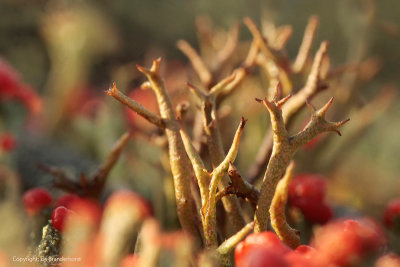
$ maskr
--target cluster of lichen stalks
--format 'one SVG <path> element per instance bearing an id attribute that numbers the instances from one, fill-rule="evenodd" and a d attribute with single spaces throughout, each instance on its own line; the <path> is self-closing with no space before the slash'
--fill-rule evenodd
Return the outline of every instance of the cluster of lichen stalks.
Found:
<path id="1" fill-rule="evenodd" d="M 174 183 L 177 214 L 182 227 L 192 238 L 197 247 L 217 251 L 221 263 L 229 264 L 229 256 L 236 244 L 252 231 L 257 232 L 266 231 L 270 221 L 273 229 L 283 241 L 291 247 L 295 247 L 300 244 L 299 234 L 286 223 L 285 211 L 287 188 L 293 168 L 291 161 L 297 150 L 319 134 L 328 131 L 334 131 L 340 135 L 338 128 L 349 120 L 330 122 L 325 119 L 325 115 L 332 103 L 332 99 L 320 109 L 315 109 L 308 101 L 326 86 L 324 80 L 328 71 L 321 66 L 328 47 L 327 41 L 322 43 L 315 55 L 304 87 L 291 95 L 292 89 L 291 77 L 304 71 L 314 37 L 317 22 L 317 18 L 312 18 L 307 28 L 297 57 L 292 64 L 283 51 L 291 32 L 286 29 L 282 29 L 266 40 L 253 22 L 246 17 L 245 23 L 254 36 L 247 57 L 239 67 L 233 70 L 232 74 L 218 82 L 225 62 L 233 54 L 235 41 L 230 40 L 217 55 L 211 70 L 193 48 L 183 40 L 178 43 L 178 47 L 187 55 L 199 77 L 201 86 L 187 85 L 200 101 L 199 115 L 202 119 L 202 131 L 213 169 L 209 171 L 185 128 L 185 118 L 186 104 L 179 105 L 174 109 L 160 74 L 161 59 L 154 60 L 150 69 L 138 66 L 138 70 L 148 78 L 141 88 L 153 90 L 157 98 L 160 115 L 153 113 L 118 90 L 115 83 L 107 93 L 164 131 L 168 142 L 169 160 Z M 220 102 L 242 82 L 256 67 L 261 67 L 267 74 L 274 96 L 263 99 L 256 99 L 258 103 L 263 103 L 268 110 L 271 122 L 273 137 L 272 149 L 261 187 L 257 189 L 241 177 L 234 164 L 239 147 L 239 143 L 246 121 L 242 117 L 229 150 L 226 154 L 222 145 L 222 138 L 218 123 L 217 110 Z M 289 135 L 287 127 L 293 117 L 305 104 L 311 109 L 311 120 L 298 134 Z M 223 203 L 224 211 L 229 221 L 237 232 L 231 236 L 220 236 L 223 232 L 217 225 L 217 203 L 220 199 Z M 239 203 L 238 196 L 247 199 L 255 208 L 253 220 L 247 224 Z M 237 38 L 237 29 L 231 32 L 232 39 Z"/>

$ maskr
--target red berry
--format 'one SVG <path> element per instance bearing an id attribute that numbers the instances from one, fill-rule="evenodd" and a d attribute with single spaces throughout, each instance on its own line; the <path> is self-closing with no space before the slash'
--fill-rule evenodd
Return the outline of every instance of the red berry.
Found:
<path id="1" fill-rule="evenodd" d="M 303 199 L 305 198 L 317 201 L 323 201 L 325 194 L 325 190 L 326 186 L 325 179 L 323 176 L 316 174 L 301 174 L 294 177 L 289 187 L 289 201 L 292 202 L 298 199 Z"/>
<path id="2" fill-rule="evenodd" d="M 390 227 L 394 226 L 395 222 L 400 223 L 400 198 L 398 198 L 390 201 L 387 206 L 384 213 L 384 222 L 387 227 Z"/>
<path id="3" fill-rule="evenodd" d="M 400 257 L 397 255 L 393 253 L 389 253 L 382 256 L 376 261 L 374 266 L 377 267 L 400 267 Z"/>
<path id="4" fill-rule="evenodd" d="M 60 206 L 63 206 L 67 208 L 70 208 L 72 202 L 79 199 L 80 197 L 78 195 L 70 193 L 71 194 L 66 194 L 59 197 L 56 202 L 54 207 L 56 208 Z"/>
<path id="5" fill-rule="evenodd" d="M 52 198 L 49 192 L 44 188 L 40 187 L 36 187 L 25 192 L 23 196 L 23 201 L 25 208 L 30 215 L 36 214 L 37 212 L 41 210 L 45 207 L 50 206 L 52 201 Z"/>
<path id="6" fill-rule="evenodd" d="M 268 249 L 264 247 L 257 247 L 248 251 L 247 253 L 235 258 L 236 267 L 263 267 L 267 266 L 276 267 L 290 267 L 289 263 L 285 259 L 283 255 L 278 253 L 271 249 Z"/>
<path id="7" fill-rule="evenodd" d="M 15 149 L 17 145 L 17 142 L 15 138 L 12 134 L 8 133 L 3 133 L 0 139 L 1 147 L 4 152 L 9 152 Z"/>
<path id="8" fill-rule="evenodd" d="M 295 250 L 291 251 L 285 255 L 285 258 L 290 265 L 292 267 L 313 267 L 324 266 L 322 265 L 317 263 L 316 259 L 318 254 L 318 252 L 315 248 L 305 245 L 300 245 L 300 246 L 295 249 Z"/>
<path id="9" fill-rule="evenodd" d="M 54 209 L 52 215 L 51 214 L 52 223 L 54 228 L 61 232 L 64 230 L 65 223 L 67 216 L 69 216 L 72 212 L 72 211 L 63 206 L 61 206 Z"/>
<path id="10" fill-rule="evenodd" d="M 250 235 L 244 240 L 237 245 L 235 251 L 235 261 L 238 266 L 264 266 L 262 265 L 248 265 L 251 264 L 256 264 L 256 262 L 264 263 L 269 261 L 273 262 L 277 262 L 277 266 L 288 266 L 282 256 L 292 250 L 290 248 L 283 244 L 276 234 L 272 232 L 266 231 L 267 232 L 255 233 Z M 278 265 L 278 263 L 283 264 L 287 265 Z M 261 256 L 265 254 L 265 257 Z"/>
<path id="11" fill-rule="evenodd" d="M 312 241 L 312 245 L 318 250 L 318 257 L 325 260 L 329 263 L 328 265 L 346 266 L 359 264 L 366 255 L 377 252 L 381 249 L 385 242 L 383 235 L 377 225 L 366 219 L 361 219 L 357 221 L 353 220 L 340 220 L 332 222 L 320 228 L 316 233 Z"/>
<path id="12" fill-rule="evenodd" d="M 300 209 L 304 216 L 306 220 L 312 223 L 314 223 L 323 224 L 327 222 L 332 218 L 333 214 L 331 207 L 323 202 L 317 202 L 313 200 L 307 199 L 299 199 L 292 205 Z"/>

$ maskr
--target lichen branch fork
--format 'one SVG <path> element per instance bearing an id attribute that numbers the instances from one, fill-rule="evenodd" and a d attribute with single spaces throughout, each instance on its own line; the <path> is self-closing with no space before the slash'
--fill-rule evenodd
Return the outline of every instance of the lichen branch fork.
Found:
<path id="1" fill-rule="evenodd" d="M 311 140 L 316 136 L 321 133 L 329 131 L 334 131 L 340 134 L 339 127 L 349 121 L 348 119 L 338 122 L 328 122 L 325 118 L 326 113 L 332 104 L 333 98 L 328 101 L 321 109 L 317 110 L 309 103 L 308 105 L 311 111 L 311 119 L 304 129 L 293 136 L 289 136 L 282 114 L 282 107 L 290 97 L 289 95 L 279 100 L 280 90 L 280 85 L 278 84 L 275 91 L 275 95 L 272 101 L 256 99 L 259 102 L 263 102 L 270 114 L 270 118 L 273 131 L 273 147 L 271 157 L 264 176 L 260 191 L 260 195 L 255 214 L 255 232 L 267 231 L 268 222 L 270 215 L 269 211 L 274 194 L 278 183 L 296 152 L 301 147 Z"/>

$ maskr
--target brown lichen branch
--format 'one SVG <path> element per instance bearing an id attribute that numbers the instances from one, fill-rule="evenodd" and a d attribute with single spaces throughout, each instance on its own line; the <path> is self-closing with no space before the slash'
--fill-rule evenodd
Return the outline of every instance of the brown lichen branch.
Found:
<path id="1" fill-rule="evenodd" d="M 293 160 L 287 168 L 284 177 L 278 182 L 274 196 L 270 207 L 271 225 L 272 227 L 283 243 L 294 249 L 300 245 L 300 233 L 298 230 L 294 229 L 287 223 L 285 214 L 286 210 L 286 206 L 288 194 L 288 190 L 292 177 L 295 164 L 294 164 Z"/>
<path id="2" fill-rule="evenodd" d="M 295 115 L 302 108 L 306 105 L 306 100 L 312 98 L 327 87 L 320 78 L 321 66 L 323 59 L 327 52 L 328 42 L 325 41 L 321 43 L 320 47 L 316 53 L 313 62 L 312 67 L 307 79 L 306 83 L 302 89 L 301 89 L 290 98 L 282 110 L 282 116 L 287 128 L 289 127 Z M 267 132 L 257 153 L 256 158 L 253 164 L 250 168 L 246 177 L 250 183 L 254 183 L 258 179 L 268 163 L 272 152 L 273 140 L 273 136 L 272 132 Z"/>
<path id="3" fill-rule="evenodd" d="M 318 16 L 315 16 L 315 15 L 310 17 L 304 33 L 302 42 L 299 49 L 297 56 L 292 66 L 292 70 L 294 73 L 298 73 L 302 71 L 308 58 L 312 45 L 314 41 L 317 29 L 319 24 L 319 20 Z"/>
<path id="4" fill-rule="evenodd" d="M 168 141 L 170 166 L 174 182 L 175 196 L 177 207 L 177 214 L 183 229 L 189 233 L 200 245 L 201 239 L 199 231 L 196 226 L 197 224 L 196 214 L 194 201 L 191 192 L 191 182 L 190 178 L 193 174 L 189 158 L 186 155 L 184 145 L 180 133 L 180 128 L 173 106 L 165 88 L 164 83 L 160 75 L 160 68 L 161 58 L 160 58 L 153 61 L 153 66 L 149 69 L 139 66 L 137 67 L 139 71 L 146 75 L 149 83 L 148 85 L 155 92 L 163 124 L 159 126 L 165 125 L 165 133 Z M 113 90 L 110 95 L 114 97 L 122 103 L 126 105 L 117 94 Z M 128 107 L 132 108 L 131 106 L 127 105 Z"/>
<path id="5" fill-rule="evenodd" d="M 130 132 L 126 132 L 115 142 L 110 152 L 107 157 L 104 161 L 98 168 L 94 174 L 87 178 L 85 174 L 81 175 L 80 179 L 76 179 L 67 174 L 66 172 L 59 168 L 45 165 L 40 163 L 37 164 L 38 168 L 54 176 L 54 186 L 63 190 L 85 196 L 96 198 L 100 197 L 105 185 L 108 176 L 110 172 L 114 166 L 117 162 L 123 150 L 126 146 L 131 136 Z"/>
<path id="6" fill-rule="evenodd" d="M 139 103 L 127 96 L 117 89 L 116 83 L 114 82 L 112 87 L 107 90 L 106 93 L 111 96 L 113 97 L 134 111 L 145 119 L 157 126 L 161 128 L 162 128 L 166 127 L 162 119 L 157 115 L 150 111 L 144 107 Z"/>
<path id="7" fill-rule="evenodd" d="M 270 215 L 269 210 L 275 191 L 277 184 L 283 175 L 286 169 L 297 150 L 316 136 L 321 133 L 329 131 L 334 131 L 340 134 L 338 128 L 347 122 L 349 119 L 338 122 L 330 122 L 325 120 L 325 115 L 332 103 L 332 98 L 322 109 L 317 110 L 309 104 L 312 115 L 310 121 L 305 128 L 294 136 L 289 136 L 282 115 L 281 107 L 290 97 L 286 97 L 280 100 L 278 98 L 280 87 L 277 85 L 275 95 L 272 101 L 265 100 L 258 102 L 263 102 L 269 111 L 273 133 L 273 138 L 274 142 L 271 157 L 264 176 L 260 191 L 260 195 L 255 214 L 255 232 L 266 231 Z"/>

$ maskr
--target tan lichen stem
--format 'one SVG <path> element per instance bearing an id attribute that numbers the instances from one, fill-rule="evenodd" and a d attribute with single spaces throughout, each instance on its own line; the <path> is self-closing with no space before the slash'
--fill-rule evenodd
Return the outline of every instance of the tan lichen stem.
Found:
<path id="1" fill-rule="evenodd" d="M 217 240 L 216 223 L 216 196 L 218 185 L 224 176 L 228 169 L 229 163 L 234 161 L 236 157 L 238 151 L 240 139 L 244 126 L 246 121 L 242 118 L 241 122 L 237 130 L 230 149 L 225 158 L 213 171 L 211 180 L 209 188 L 209 196 L 206 203 L 204 207 L 205 212 L 204 229 L 204 233 L 206 241 L 206 248 L 216 248 L 218 244 Z"/>
<path id="2" fill-rule="evenodd" d="M 113 97 L 122 103 L 150 122 L 161 128 L 162 128 L 166 127 L 162 119 L 157 115 L 148 110 L 139 103 L 132 99 L 127 96 L 117 89 L 116 83 L 114 81 L 113 86 L 113 87 L 108 89 L 106 92 L 109 95 Z"/>
<path id="3" fill-rule="evenodd" d="M 226 240 L 218 247 L 217 252 L 221 255 L 226 255 L 230 253 L 236 246 L 240 241 L 241 241 L 253 230 L 254 226 L 254 222 L 251 222 L 247 224 L 239 231 L 237 233 Z"/>
<path id="4" fill-rule="evenodd" d="M 274 194 L 278 183 L 298 148 L 305 144 L 319 134 L 328 131 L 334 131 L 340 134 L 338 128 L 349 120 L 339 121 L 341 122 L 329 122 L 325 120 L 325 115 L 327 111 L 332 103 L 333 98 L 323 107 L 317 111 L 309 104 L 312 114 L 310 123 L 299 133 L 291 137 L 289 137 L 283 120 L 281 106 L 288 100 L 288 96 L 281 100 L 277 99 L 279 87 L 277 85 L 275 96 L 271 102 L 266 99 L 263 102 L 269 112 L 274 135 L 274 140 L 272 154 L 266 170 L 260 191 L 260 195 L 255 214 L 255 232 L 267 231 L 268 221 L 270 216 L 269 211 Z"/>
<path id="5" fill-rule="evenodd" d="M 282 241 L 284 243 L 293 249 L 300 245 L 300 238 L 299 231 L 290 227 L 286 220 L 285 212 L 288 194 L 288 189 L 292 176 L 294 168 L 294 162 L 292 161 L 287 168 L 284 176 L 279 182 L 276 189 L 271 205 L 270 209 L 271 221 L 271 226 Z"/>
<path id="6" fill-rule="evenodd" d="M 165 133 L 168 141 L 170 166 L 174 180 L 175 196 L 176 200 L 178 217 L 183 229 L 193 236 L 199 244 L 201 243 L 199 233 L 196 224 L 196 213 L 194 210 L 195 205 L 191 193 L 190 178 L 193 174 L 189 158 L 187 157 L 182 139 L 181 139 L 179 122 L 177 122 L 174 110 L 159 73 L 159 66 L 161 62 L 161 58 L 153 61 L 152 69 L 146 69 L 142 67 L 138 66 L 139 71 L 140 71 L 146 75 L 156 95 L 160 111 L 161 116 L 166 123 Z"/>
<path id="7" fill-rule="evenodd" d="M 292 66 L 292 69 L 294 73 L 298 73 L 302 71 L 304 67 L 310 52 L 315 36 L 319 23 L 319 21 L 318 17 L 314 15 L 310 17 L 306 28 L 304 33 L 302 42 L 299 49 L 297 56 Z"/>

